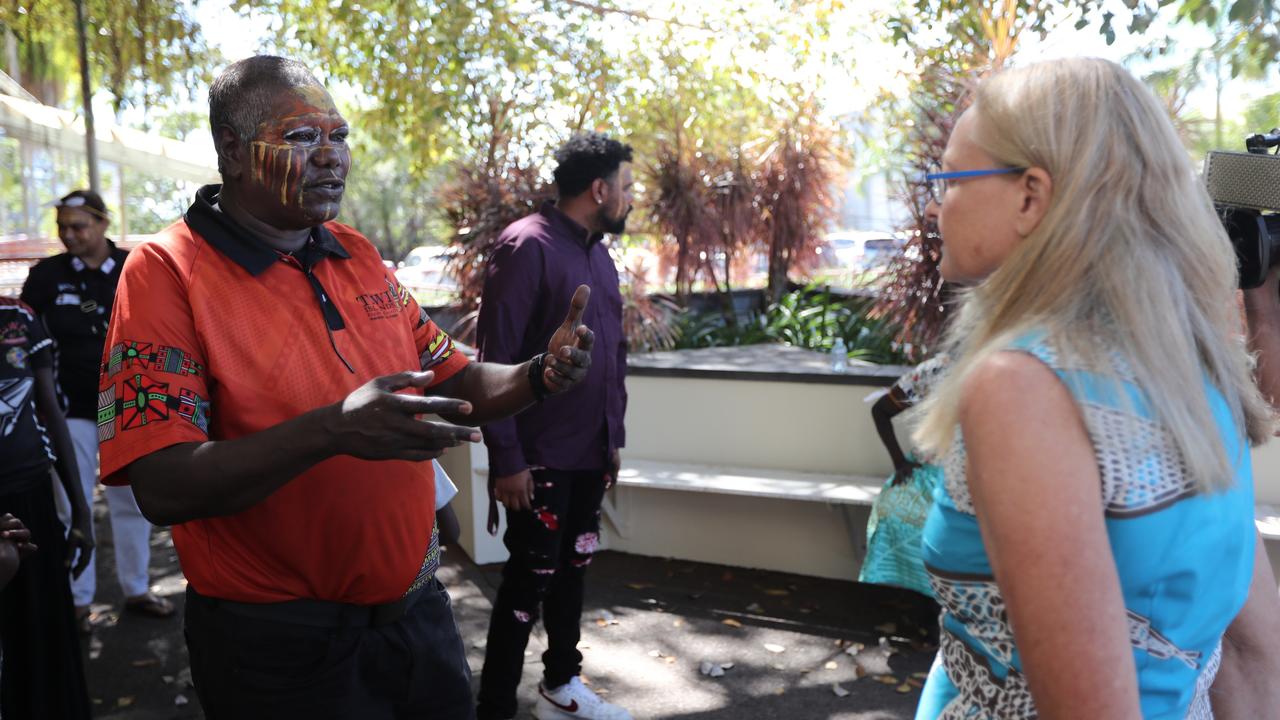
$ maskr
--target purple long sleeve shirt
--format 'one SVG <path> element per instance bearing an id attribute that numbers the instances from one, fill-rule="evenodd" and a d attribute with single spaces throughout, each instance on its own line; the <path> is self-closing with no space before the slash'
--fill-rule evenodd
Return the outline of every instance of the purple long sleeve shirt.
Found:
<path id="1" fill-rule="evenodd" d="M 489 362 L 518 363 L 546 350 L 549 339 L 565 319 L 574 290 L 583 283 L 591 287 L 592 294 L 582 322 L 596 334 L 590 371 L 583 383 L 561 395 L 551 397 L 514 417 L 483 426 L 492 477 L 511 475 L 532 466 L 562 470 L 604 470 L 611 451 L 624 446 L 626 343 L 622 326 L 622 304 L 618 274 L 600 235 L 593 235 L 549 202 L 537 212 L 513 223 L 503 231 L 488 264 L 477 326 L 478 359 Z"/>

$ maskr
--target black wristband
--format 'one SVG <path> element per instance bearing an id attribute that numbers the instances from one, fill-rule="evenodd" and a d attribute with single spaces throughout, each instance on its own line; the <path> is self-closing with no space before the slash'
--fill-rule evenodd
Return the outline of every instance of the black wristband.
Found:
<path id="1" fill-rule="evenodd" d="M 529 362 L 528 379 L 534 396 L 537 402 L 541 402 L 551 394 L 544 381 L 544 370 L 547 353 L 542 353 L 531 358 Z"/>

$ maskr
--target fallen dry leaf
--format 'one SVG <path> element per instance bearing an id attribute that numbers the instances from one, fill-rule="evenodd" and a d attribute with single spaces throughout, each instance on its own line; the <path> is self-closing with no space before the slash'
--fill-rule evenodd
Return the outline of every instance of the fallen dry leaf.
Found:
<path id="1" fill-rule="evenodd" d="M 865 649 L 865 645 L 861 643 L 852 643 L 846 648 L 845 653 L 852 656 L 856 655 L 864 649 Z"/>
<path id="2" fill-rule="evenodd" d="M 929 672 L 915 672 L 911 674 L 911 677 L 916 678 L 923 679 L 927 679 Z"/>
<path id="3" fill-rule="evenodd" d="M 908 683 L 904 682 L 895 688 L 896 692 L 904 694 L 908 693 L 912 690 L 912 686 Z"/>
<path id="4" fill-rule="evenodd" d="M 772 588 L 768 588 L 763 591 L 767 595 L 778 597 L 786 596 L 790 595 L 790 591 L 784 589 Z"/>
<path id="5" fill-rule="evenodd" d="M 147 667 L 157 665 L 159 661 L 155 658 L 147 658 L 132 661 L 131 665 L 136 668 Z"/>
<path id="6" fill-rule="evenodd" d="M 824 669 L 829 670 L 834 670 L 838 668 L 838 664 L 834 661 L 829 661 L 824 665 Z"/>
<path id="7" fill-rule="evenodd" d="M 727 618 L 722 621 L 722 624 L 733 627 L 737 628 L 741 628 L 743 627 L 742 623 L 732 618 Z"/>
<path id="8" fill-rule="evenodd" d="M 635 590 L 642 590 L 654 587 L 651 583 L 627 583 L 626 587 Z"/>
<path id="9" fill-rule="evenodd" d="M 890 685 L 898 685 L 898 679 L 890 675 L 880 675 L 875 677 L 875 680 L 883 684 Z"/>
<path id="10" fill-rule="evenodd" d="M 889 644 L 886 638 L 881 638 L 880 644 L 876 647 L 860 649 L 856 652 L 851 652 L 855 664 L 870 675 L 889 675 L 892 671 L 889 665 L 889 657 L 895 652 Z"/>
<path id="11" fill-rule="evenodd" d="M 673 664 L 675 663 L 677 659 L 673 656 L 665 656 L 665 662 L 668 664 Z"/>
<path id="12" fill-rule="evenodd" d="M 117 707 L 128 707 L 132 705 L 135 700 L 135 696 L 124 696 L 118 698 L 117 703 Z"/>

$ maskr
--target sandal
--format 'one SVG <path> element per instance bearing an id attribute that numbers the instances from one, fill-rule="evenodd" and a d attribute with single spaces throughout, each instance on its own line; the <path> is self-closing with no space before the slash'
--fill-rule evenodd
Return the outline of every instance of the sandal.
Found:
<path id="1" fill-rule="evenodd" d="M 173 616 L 176 610 L 175 606 L 170 601 L 149 592 L 143 595 L 127 599 L 124 605 L 125 610 L 131 612 L 156 618 L 167 618 Z"/>

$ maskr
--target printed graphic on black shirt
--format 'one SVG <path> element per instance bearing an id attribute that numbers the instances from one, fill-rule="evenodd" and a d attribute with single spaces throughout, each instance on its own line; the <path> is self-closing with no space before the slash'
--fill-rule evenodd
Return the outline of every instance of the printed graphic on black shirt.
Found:
<path id="1" fill-rule="evenodd" d="M 0 459 L 0 492 L 12 492 L 23 488 L 10 487 L 12 481 L 29 482 L 55 458 L 49 436 L 37 415 L 35 369 L 52 367 L 51 340 L 46 336 L 42 325 L 27 307 L 11 299 L 0 298 L 0 353 L 4 354 L 0 366 Z"/>

